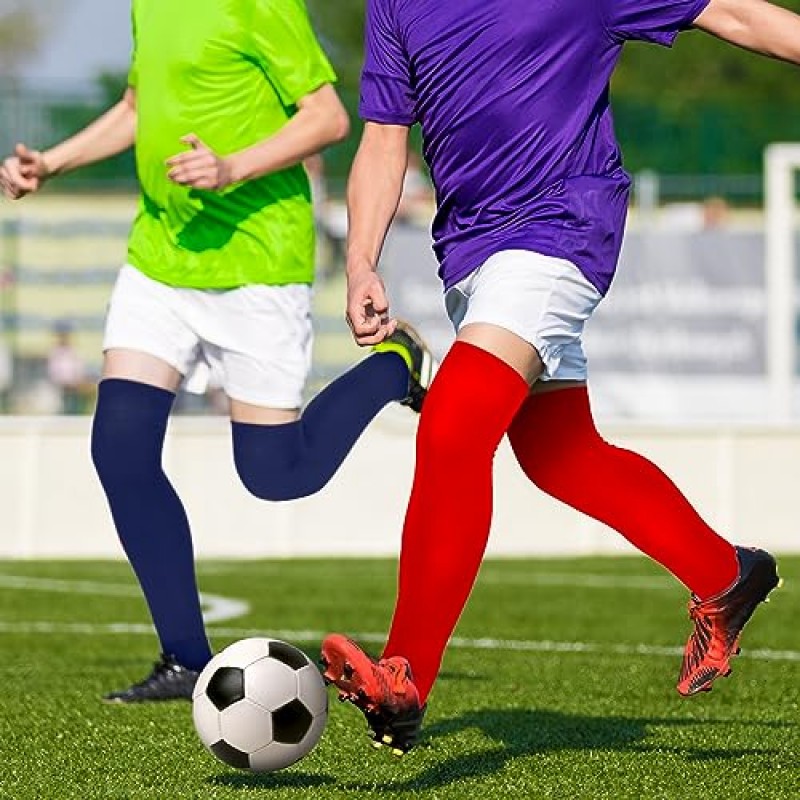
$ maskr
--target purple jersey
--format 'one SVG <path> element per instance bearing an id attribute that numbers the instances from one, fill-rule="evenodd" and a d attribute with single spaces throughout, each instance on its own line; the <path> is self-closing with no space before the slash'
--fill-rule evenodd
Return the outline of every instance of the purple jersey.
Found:
<path id="1" fill-rule="evenodd" d="M 365 120 L 381 123 L 422 126 L 425 155 L 437 193 L 437 214 L 433 224 L 434 247 L 446 289 L 503 249 L 527 249 L 573 261 L 598 290 L 605 294 L 613 276 L 621 244 L 630 182 L 623 168 L 609 106 L 609 81 L 625 40 L 636 39 L 668 45 L 699 16 L 710 0 L 367 0 L 366 60 L 362 76 L 360 113 Z"/>

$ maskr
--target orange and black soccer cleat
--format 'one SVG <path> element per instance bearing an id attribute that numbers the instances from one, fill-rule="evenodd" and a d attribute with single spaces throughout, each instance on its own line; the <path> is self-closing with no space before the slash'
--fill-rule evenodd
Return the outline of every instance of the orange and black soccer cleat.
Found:
<path id="1" fill-rule="evenodd" d="M 413 682 L 408 661 L 400 656 L 375 661 L 350 639 L 340 634 L 331 634 L 323 642 L 320 662 L 325 680 L 338 688 L 340 701 L 349 701 L 362 711 L 369 726 L 374 745 L 390 747 L 395 755 L 401 756 L 417 743 L 426 707 L 420 705 L 418 692 Z"/>
<path id="2" fill-rule="evenodd" d="M 718 677 L 727 677 L 731 672 L 730 659 L 739 653 L 739 642 L 742 629 L 751 617 L 759 603 L 766 601 L 769 594 L 780 582 L 774 558 L 766 551 L 754 548 L 735 547 L 739 566 L 739 576 L 734 584 L 722 594 L 702 601 L 693 596 L 689 604 L 689 615 L 694 624 L 694 629 L 687 643 L 677 689 L 680 694 L 687 696 L 711 690 L 713 681 Z"/>

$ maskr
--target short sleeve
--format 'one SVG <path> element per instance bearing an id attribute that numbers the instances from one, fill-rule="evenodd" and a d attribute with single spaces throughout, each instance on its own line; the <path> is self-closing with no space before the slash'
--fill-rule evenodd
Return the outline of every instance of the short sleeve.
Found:
<path id="1" fill-rule="evenodd" d="M 336 81 L 336 75 L 315 34 L 303 0 L 247 0 L 253 3 L 250 36 L 251 56 L 259 63 L 269 81 L 273 84 L 283 104 L 287 106 L 296 105 L 299 100 L 323 86 Z"/>
<path id="2" fill-rule="evenodd" d="M 689 29 L 711 0 L 600 0 L 604 10 L 605 24 L 610 35 L 617 41 L 639 40 L 671 47 L 679 32 Z"/>
<path id="3" fill-rule="evenodd" d="M 360 116 L 367 121 L 389 124 L 412 125 L 416 122 L 416 97 L 411 78 L 410 63 L 402 43 L 393 13 L 392 0 L 367 0 L 365 28 L 365 60 L 361 78 L 360 105 Z"/>

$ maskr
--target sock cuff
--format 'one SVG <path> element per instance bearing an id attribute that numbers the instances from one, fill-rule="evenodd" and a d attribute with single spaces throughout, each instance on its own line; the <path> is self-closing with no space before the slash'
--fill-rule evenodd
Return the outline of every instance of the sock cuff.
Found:
<path id="1" fill-rule="evenodd" d="M 452 346 L 448 354 L 447 359 L 452 362 L 468 363 L 471 370 L 480 370 L 480 378 L 485 381 L 502 381 L 519 390 L 524 397 L 530 392 L 530 388 L 526 380 L 513 367 L 491 352 L 471 343 L 457 340 Z"/>
<path id="2" fill-rule="evenodd" d="M 593 416 L 587 387 L 583 386 L 565 388 L 544 392 L 530 394 L 513 424 L 510 433 L 512 446 L 528 447 L 525 442 L 536 442 L 537 448 L 553 448 L 562 449 L 567 442 L 580 442 L 580 446 L 586 448 L 604 441 L 598 431 Z"/>
<path id="3" fill-rule="evenodd" d="M 376 346 L 374 352 L 371 357 L 380 356 L 388 354 L 394 354 L 400 357 L 403 363 L 409 372 L 413 372 L 413 363 L 410 355 L 408 349 L 397 343 L 390 341 L 385 341 Z"/>
<path id="4" fill-rule="evenodd" d="M 132 396 L 142 396 L 146 395 L 155 398 L 161 397 L 172 402 L 176 396 L 175 392 L 153 385 L 129 379 L 115 378 L 103 378 L 98 385 L 98 391 L 107 394 L 113 394 L 123 396 L 127 395 Z"/>
<path id="5" fill-rule="evenodd" d="M 564 414 L 573 413 L 581 408 L 590 411 L 589 395 L 587 386 L 572 386 L 561 389 L 556 389 L 544 392 L 536 392 L 531 394 L 530 402 L 534 409 L 541 412 L 549 412 L 556 409 L 564 409 Z"/>
<path id="6" fill-rule="evenodd" d="M 294 436 L 302 430 L 303 424 L 302 416 L 298 419 L 286 422 L 271 424 L 266 424 L 236 421 L 232 419 L 230 423 L 233 436 L 243 441 L 256 440 L 266 440 L 276 443 L 287 436 Z"/>
<path id="7" fill-rule="evenodd" d="M 456 342 L 449 350 L 433 381 L 424 405 L 417 441 L 419 449 L 431 434 L 438 442 L 446 431 L 460 440 L 470 440 L 477 446 L 487 441 L 496 444 L 507 430 L 513 419 L 529 394 L 529 386 L 519 373 L 495 355 L 472 344 Z M 470 432 L 468 436 L 464 436 L 465 425 Z"/>

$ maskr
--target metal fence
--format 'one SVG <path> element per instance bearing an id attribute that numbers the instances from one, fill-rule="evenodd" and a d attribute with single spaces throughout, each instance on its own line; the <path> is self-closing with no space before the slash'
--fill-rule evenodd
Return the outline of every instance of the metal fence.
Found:
<path id="1" fill-rule="evenodd" d="M 800 140 L 800 117 L 787 109 L 771 107 L 737 109 L 736 113 L 709 104 L 697 109 L 691 119 L 680 121 L 662 115 L 651 107 L 624 101 L 615 104 L 616 125 L 630 171 L 638 173 L 639 197 L 645 204 L 653 201 L 654 192 L 660 202 L 698 201 L 716 195 L 736 206 L 760 207 L 764 203 L 761 155 L 770 138 L 764 120 L 781 118 L 783 138 Z M 103 75 L 93 84 L 56 80 L 33 87 L 0 77 L 0 153 L 8 153 L 19 140 L 41 148 L 72 134 L 116 101 L 125 87 L 125 75 Z M 76 191 L 127 191 L 135 186 L 134 162 L 129 153 L 62 179 L 62 184 Z M 332 190 L 341 192 L 358 141 L 357 92 L 349 87 L 339 88 L 354 121 L 354 133 L 347 141 L 329 149 L 325 155 Z M 417 129 L 411 133 L 415 146 L 420 143 Z"/>
<path id="2" fill-rule="evenodd" d="M 663 208 L 652 218 L 640 214 L 632 223 L 624 246 L 620 268 L 612 291 L 590 324 L 586 338 L 597 407 L 614 418 L 659 419 L 765 419 L 768 376 L 767 301 L 763 227 L 759 216 L 730 219 L 705 228 L 702 206 Z M 125 255 L 125 240 L 134 206 L 134 197 L 44 196 L 10 207 L 16 214 L 0 220 L 2 264 L 0 275 L 0 312 L 6 352 L 0 363 L 13 364 L 13 373 L 5 376 L 5 403 L 8 410 L 28 413 L 47 401 L 43 392 L 48 354 L 67 325 L 74 347 L 86 364 L 89 387 L 99 368 L 104 312 L 113 281 Z M 397 225 L 389 239 L 382 267 L 396 312 L 418 323 L 440 355 L 454 336 L 444 313 L 429 234 L 423 226 Z M 316 356 L 309 392 L 313 392 L 364 354 L 352 344 L 342 316 L 345 289 L 337 253 L 326 253 L 315 296 Z M 185 410 L 208 410 L 207 404 L 194 405 Z M 91 401 L 91 388 L 83 407 L 86 411 Z"/>
<path id="3" fill-rule="evenodd" d="M 65 410 L 48 376 L 50 359 L 61 352 L 56 348 L 67 344 L 79 362 L 85 378 L 78 396 L 69 401 L 69 411 L 86 412 L 91 409 L 101 362 L 102 335 L 107 303 L 118 269 L 125 260 L 127 235 L 136 204 L 136 195 L 55 195 L 48 193 L 16 203 L 0 203 L 0 402 L 4 411 L 15 413 L 55 413 Z M 316 356 L 308 390 L 312 393 L 363 354 L 351 343 L 342 313 L 344 293 L 341 273 L 332 267 L 335 254 L 324 239 L 320 243 L 318 284 L 314 301 L 317 336 Z M 178 412 L 210 412 L 219 408 L 208 400 L 181 394 Z"/>

